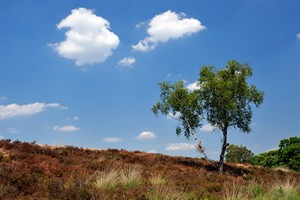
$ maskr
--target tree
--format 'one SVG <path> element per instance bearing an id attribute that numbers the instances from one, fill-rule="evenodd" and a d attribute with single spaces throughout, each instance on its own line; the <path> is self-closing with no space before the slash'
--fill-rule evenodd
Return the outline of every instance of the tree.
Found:
<path id="1" fill-rule="evenodd" d="M 241 145 L 239 146 L 233 144 L 229 144 L 226 150 L 226 160 L 227 162 L 244 163 L 248 163 L 250 159 L 254 156 L 254 153 L 252 152 L 244 146 Z"/>
<path id="2" fill-rule="evenodd" d="M 300 138 L 298 137 L 289 137 L 291 138 L 281 140 L 279 145 L 278 156 L 279 161 L 279 165 L 285 165 L 291 169 L 298 171 L 300 171 Z"/>
<path id="3" fill-rule="evenodd" d="M 291 138 L 284 139 L 280 141 L 279 148 L 278 150 L 273 150 L 259 154 L 255 156 L 254 156 L 250 159 L 250 163 L 254 165 L 258 165 L 268 167 L 281 166 L 285 166 L 296 171 L 300 171 L 300 138 L 298 137 L 289 137 Z"/>
<path id="4" fill-rule="evenodd" d="M 252 69 L 246 64 L 241 64 L 234 60 L 230 60 L 223 69 L 217 70 L 212 66 L 203 66 L 199 74 L 198 85 L 200 89 L 190 91 L 184 87 L 183 80 L 173 84 L 166 82 L 159 83 L 161 91 L 160 100 L 153 106 L 152 110 L 156 115 L 160 110 L 161 114 L 175 116 L 175 114 L 180 113 L 179 117 L 174 117 L 181 123 L 176 129 L 177 136 L 181 134 L 183 129 L 186 138 L 189 139 L 191 135 L 195 138 L 197 145 L 203 154 L 205 149 L 201 146 L 201 141 L 197 139 L 196 134 L 197 129 L 202 126 L 201 121 L 204 117 L 213 126 L 222 131 L 223 136 L 219 164 L 219 173 L 223 172 L 224 159 L 225 151 L 228 145 L 227 140 L 228 127 L 232 127 L 240 129 L 243 133 L 248 133 L 251 131 L 250 126 L 252 115 L 251 105 L 254 104 L 258 107 L 263 101 L 264 93 L 257 90 L 254 85 L 248 85 L 247 79 L 252 76 Z"/>
<path id="5" fill-rule="evenodd" d="M 249 160 L 250 164 L 254 165 L 258 165 L 266 167 L 270 167 L 277 166 L 279 165 L 278 150 L 270 150 L 272 151 L 265 152 L 254 156 Z"/>

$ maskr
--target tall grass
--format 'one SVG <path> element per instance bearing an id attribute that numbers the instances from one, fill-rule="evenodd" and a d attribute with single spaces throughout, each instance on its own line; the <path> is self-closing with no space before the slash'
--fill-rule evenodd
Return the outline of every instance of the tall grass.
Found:
<path id="1" fill-rule="evenodd" d="M 118 171 L 114 170 L 109 170 L 111 171 L 107 171 L 97 172 L 93 182 L 93 186 L 98 189 L 111 189 L 118 185 L 118 175 L 119 177 Z"/>
<path id="2" fill-rule="evenodd" d="M 136 187 L 142 184 L 142 178 L 141 173 L 142 171 L 140 166 L 136 165 L 130 166 L 132 165 L 127 165 L 126 167 L 119 171 L 119 181 L 122 185 L 124 187 L 128 189 L 135 187 Z"/>
<path id="3" fill-rule="evenodd" d="M 272 185 L 271 183 L 270 188 L 268 193 L 265 199 L 276 200 L 276 199 L 287 200 L 300 200 L 300 183 L 296 183 L 296 181 L 295 180 L 291 178 L 287 178 L 286 180 L 282 181 L 276 180 Z"/>
<path id="4" fill-rule="evenodd" d="M 92 180 L 92 184 L 95 188 L 100 189 L 113 189 L 120 186 L 125 188 L 126 189 L 130 189 L 138 186 L 143 183 L 142 182 L 141 169 L 139 166 L 135 165 L 128 165 L 121 169 L 117 169 L 111 168 L 113 169 L 105 170 L 100 172 L 98 171 L 92 175 L 93 176 L 89 179 Z"/>
<path id="5" fill-rule="evenodd" d="M 235 182 L 227 183 L 224 186 L 224 199 L 227 200 L 241 200 L 239 199 L 248 200 L 300 200 L 300 185 L 296 183 L 296 181 L 290 178 L 285 179 L 287 180 L 280 181 L 278 180 L 269 184 L 263 184 L 252 181 L 247 183 L 243 183 L 243 184 Z"/>
<path id="6" fill-rule="evenodd" d="M 162 185 L 166 184 L 166 180 L 163 178 L 162 178 L 160 174 L 156 174 L 152 175 L 149 179 L 149 183 L 152 185 Z"/>

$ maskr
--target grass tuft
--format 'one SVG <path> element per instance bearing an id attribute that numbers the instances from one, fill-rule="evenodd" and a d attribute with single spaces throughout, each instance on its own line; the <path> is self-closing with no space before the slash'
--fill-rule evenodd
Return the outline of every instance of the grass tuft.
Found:
<path id="1" fill-rule="evenodd" d="M 149 180 L 150 184 L 153 185 L 162 185 L 166 184 L 166 180 L 165 179 L 160 176 L 162 175 L 157 174 L 155 174 L 151 176 Z"/>
<path id="2" fill-rule="evenodd" d="M 119 181 L 126 189 L 130 189 L 138 186 L 142 184 L 142 178 L 141 173 L 142 171 L 140 166 L 136 165 L 130 166 L 132 165 L 127 165 L 126 167 L 122 169 L 119 173 Z"/>
<path id="3" fill-rule="evenodd" d="M 109 170 L 111 171 L 107 171 L 97 172 L 93 182 L 94 187 L 98 189 L 111 189 L 117 186 L 118 182 L 118 175 L 119 177 L 118 171 L 114 170 Z"/>
<path id="4" fill-rule="evenodd" d="M 100 172 L 98 171 L 92 175 L 91 180 L 93 180 L 93 186 L 98 189 L 113 189 L 119 186 L 121 186 L 125 188 L 126 189 L 130 189 L 138 186 L 142 184 L 141 168 L 139 166 L 135 165 L 128 165 L 121 169 L 115 169 L 113 168 L 109 170 L 105 170 Z"/>

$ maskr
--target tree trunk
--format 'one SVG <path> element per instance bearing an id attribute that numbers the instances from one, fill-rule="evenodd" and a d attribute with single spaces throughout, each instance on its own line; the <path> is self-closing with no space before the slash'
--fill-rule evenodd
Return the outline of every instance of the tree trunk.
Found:
<path id="1" fill-rule="evenodd" d="M 227 142 L 227 128 L 225 128 L 221 131 L 223 132 L 223 141 L 220 157 L 219 164 L 219 168 L 218 170 L 221 175 L 223 172 L 224 161 L 225 153 L 226 149 L 229 144 Z"/>

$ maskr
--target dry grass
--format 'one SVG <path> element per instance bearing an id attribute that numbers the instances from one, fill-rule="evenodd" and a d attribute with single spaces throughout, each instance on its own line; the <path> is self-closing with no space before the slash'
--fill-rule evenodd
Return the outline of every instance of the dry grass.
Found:
<path id="1" fill-rule="evenodd" d="M 162 185 L 166 184 L 166 180 L 163 178 L 162 177 L 160 174 L 156 174 L 152 175 L 149 179 L 149 181 L 151 185 Z"/>
<path id="2" fill-rule="evenodd" d="M 126 166 L 121 171 L 120 169 L 119 176 L 119 181 L 125 188 L 129 189 L 135 187 L 136 187 L 142 184 L 142 177 L 141 175 L 142 171 L 141 166 L 137 165 L 128 165 Z"/>
<path id="3" fill-rule="evenodd" d="M 93 183 L 93 186 L 98 189 L 110 189 L 116 187 L 118 183 L 119 174 L 118 171 L 114 170 L 112 170 L 108 171 L 97 172 L 92 176 L 95 176 Z"/>
<path id="4" fill-rule="evenodd" d="M 284 180 L 278 180 L 269 184 L 265 184 L 252 181 L 243 183 L 231 182 L 227 182 L 224 186 L 224 199 L 227 200 L 270 200 L 300 200 L 300 185 L 292 178 L 289 177 Z"/>
<path id="5" fill-rule="evenodd" d="M 91 180 L 94 187 L 98 189 L 113 189 L 117 187 L 121 186 L 127 189 L 133 188 L 138 186 L 142 184 L 141 167 L 137 165 L 127 165 L 120 169 L 116 169 L 112 167 L 103 171 L 97 171 L 91 176 L 89 180 Z"/>

